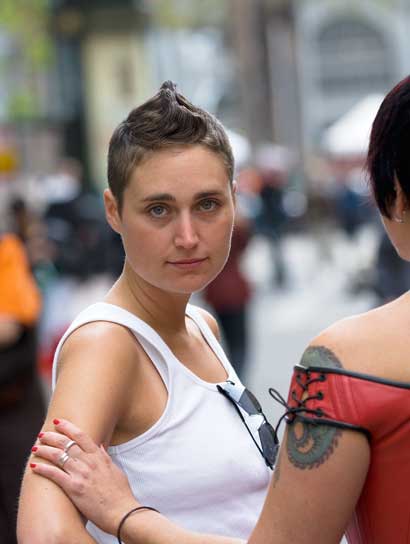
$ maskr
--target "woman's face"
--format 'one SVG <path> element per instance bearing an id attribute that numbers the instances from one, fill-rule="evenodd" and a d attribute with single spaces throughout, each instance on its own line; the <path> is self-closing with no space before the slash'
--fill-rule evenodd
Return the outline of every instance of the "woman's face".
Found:
<path id="1" fill-rule="evenodd" d="M 112 227 L 121 235 L 128 263 L 136 275 L 149 284 L 166 291 L 188 294 L 203 288 L 221 271 L 229 255 L 234 216 L 234 199 L 232 189 L 222 157 L 200 145 L 187 147 L 173 148 L 154 152 L 136 167 L 124 192 L 122 214 L 118 213 L 117 203 L 108 189 L 105 194 L 107 217 Z"/>

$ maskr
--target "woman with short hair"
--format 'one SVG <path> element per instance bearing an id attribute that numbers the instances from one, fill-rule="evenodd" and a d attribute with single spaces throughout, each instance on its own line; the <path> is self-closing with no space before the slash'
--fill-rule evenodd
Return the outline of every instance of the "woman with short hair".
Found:
<path id="1" fill-rule="evenodd" d="M 251 404 L 246 406 L 241 400 L 249 397 L 220 346 L 217 324 L 207 312 L 189 304 L 190 294 L 204 288 L 221 271 L 228 257 L 234 219 L 235 192 L 233 155 L 225 130 L 215 118 L 183 97 L 171 82 L 165 82 L 156 95 L 132 111 L 113 133 L 108 152 L 108 189 L 103 193 L 108 224 L 121 236 L 126 255 L 123 272 L 102 301 L 84 310 L 67 330 L 56 351 L 53 372 L 53 394 L 43 432 L 50 430 L 56 416 L 70 418 L 98 442 L 105 444 L 114 462 L 125 471 L 130 486 L 143 499 L 178 523 L 197 531 L 207 530 L 233 539 L 247 539 L 259 515 L 270 479 L 275 445 L 273 431 L 250 396 Z M 116 539 L 102 528 L 90 522 L 85 530 L 82 518 L 67 496 L 57 487 L 28 469 L 24 478 L 19 509 L 18 532 L 20 544 L 113 543 Z M 68 469 L 77 448 L 72 445 L 60 457 L 60 466 Z M 253 426 L 245 426 L 248 415 Z M 41 452 L 36 445 L 32 453 Z"/>

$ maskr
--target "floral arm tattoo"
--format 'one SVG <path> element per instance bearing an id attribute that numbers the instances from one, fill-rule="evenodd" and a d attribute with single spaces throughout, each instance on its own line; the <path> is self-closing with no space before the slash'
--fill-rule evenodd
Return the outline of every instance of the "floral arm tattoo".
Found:
<path id="1" fill-rule="evenodd" d="M 343 432 L 341 429 L 329 425 L 319 424 L 314 424 L 303 421 L 301 417 L 296 417 L 293 423 L 289 426 L 286 447 L 289 461 L 296 467 L 303 470 L 317 468 L 326 462 L 333 453 Z M 300 365 L 308 367 L 343 368 L 340 361 L 332 351 L 323 346 L 312 346 L 307 348 L 302 357 Z"/>

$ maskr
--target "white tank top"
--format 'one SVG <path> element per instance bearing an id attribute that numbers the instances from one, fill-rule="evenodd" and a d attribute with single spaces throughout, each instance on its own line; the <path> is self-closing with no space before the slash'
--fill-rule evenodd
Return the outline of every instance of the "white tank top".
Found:
<path id="1" fill-rule="evenodd" d="M 88 322 L 107 321 L 125 326 L 133 333 L 157 369 L 168 391 L 168 401 L 162 416 L 149 430 L 125 443 L 110 447 L 108 452 L 113 460 L 127 475 L 132 491 L 141 504 L 154 507 L 171 520 L 189 530 L 237 538 L 248 539 L 260 513 L 266 495 L 271 473 L 232 404 L 218 391 L 215 384 L 204 381 L 179 361 L 155 330 L 131 313 L 117 306 L 105 303 L 96 303 L 80 313 L 63 336 L 56 350 L 53 367 L 53 389 L 55 385 L 57 360 L 64 341 L 75 329 Z M 225 369 L 230 380 L 240 382 L 216 338 L 196 307 L 188 305 L 186 313 L 195 323 Z M 116 544 L 116 538 L 103 532 L 91 523 L 87 523 L 87 530 L 100 544 Z"/>

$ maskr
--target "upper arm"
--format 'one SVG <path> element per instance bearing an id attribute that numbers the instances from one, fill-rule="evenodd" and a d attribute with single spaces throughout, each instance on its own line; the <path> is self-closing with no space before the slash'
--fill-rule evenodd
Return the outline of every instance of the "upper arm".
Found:
<path id="1" fill-rule="evenodd" d="M 46 423 L 51 424 L 53 417 L 63 417 L 78 425 L 98 443 L 108 444 L 115 426 L 124 409 L 128 397 L 127 393 L 133 381 L 136 359 L 139 355 L 136 342 L 127 329 L 114 324 L 103 322 L 95 322 L 77 329 L 67 340 L 62 349 L 59 362 L 57 383 L 51 400 Z"/>
<path id="2" fill-rule="evenodd" d="M 132 346 L 128 331 L 117 326 L 104 323 L 97 323 L 77 330 L 67 341 L 62 352 L 61 366 L 55 390 L 51 400 L 44 427 L 47 431 L 53 429 L 52 422 L 54 418 L 62 417 L 70 420 L 84 430 L 98 443 L 109 443 L 112 433 L 125 405 L 128 387 L 132 381 L 135 362 L 130 356 L 129 350 L 123 348 Z M 19 510 L 19 527 L 20 543 L 36 542 L 34 535 L 44 538 L 44 527 L 47 526 L 47 532 L 52 529 L 58 534 L 67 531 L 79 538 L 78 542 L 88 542 L 80 515 L 66 496 L 55 484 L 33 473 L 28 469 L 24 477 Z M 67 540 L 60 540 L 60 536 L 56 542 L 76 542 L 67 536 Z M 54 542 L 51 537 L 48 542 Z"/>
<path id="3" fill-rule="evenodd" d="M 221 336 L 218 324 L 216 320 L 209 312 L 202 308 L 198 308 L 202 316 L 215 336 L 220 343 L 221 339 Z"/>
<path id="4" fill-rule="evenodd" d="M 266 502 L 259 522 L 249 542 L 251 544 L 283 544 L 291 542 L 295 544 L 338 544 L 350 519 L 362 489 L 369 465 L 370 451 L 366 437 L 359 432 L 339 429 L 325 425 L 315 425 L 296 419 L 286 432 Z"/>
<path id="5" fill-rule="evenodd" d="M 296 416 L 287 428 L 263 513 L 250 542 L 254 544 L 261 542 L 278 544 L 291 542 L 295 544 L 338 544 L 353 512 L 365 481 L 370 461 L 370 447 L 366 436 L 358 431 L 344 429 L 328 424 L 323 424 L 317 419 L 313 422 Z M 346 334 L 349 323 L 339 323 L 322 333 L 312 341 L 302 356 L 301 365 L 307 367 L 332 368 L 342 368 L 352 365 L 352 356 Z"/>

